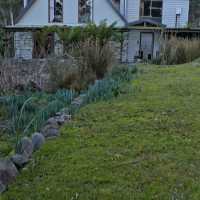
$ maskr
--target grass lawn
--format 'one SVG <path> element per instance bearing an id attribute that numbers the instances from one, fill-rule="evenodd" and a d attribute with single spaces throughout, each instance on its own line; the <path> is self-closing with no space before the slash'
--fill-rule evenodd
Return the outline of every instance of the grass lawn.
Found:
<path id="1" fill-rule="evenodd" d="M 123 200 L 185 200 L 200 200 L 200 67 L 188 65 L 173 67 L 141 66 L 139 78 L 132 82 L 133 91 L 108 102 L 101 102 L 89 105 L 82 109 L 71 124 L 62 129 L 62 136 L 54 141 L 49 141 L 40 152 L 36 153 L 33 160 L 17 179 L 16 183 L 10 186 L 9 191 L 2 196 L 1 200 Z"/>

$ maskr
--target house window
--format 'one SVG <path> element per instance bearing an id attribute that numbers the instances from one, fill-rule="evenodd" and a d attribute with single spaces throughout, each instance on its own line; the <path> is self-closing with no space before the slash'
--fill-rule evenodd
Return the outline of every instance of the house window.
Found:
<path id="1" fill-rule="evenodd" d="M 181 17 L 182 9 L 181 8 L 177 8 L 176 11 L 176 19 L 175 26 L 176 28 L 180 28 L 181 26 Z"/>
<path id="2" fill-rule="evenodd" d="M 180 18 L 181 18 L 180 14 L 176 14 L 176 21 L 175 26 L 176 28 L 180 28 L 181 27 Z"/>
<path id="3" fill-rule="evenodd" d="M 78 19 L 79 23 L 89 23 L 91 22 L 92 10 L 92 0 L 79 0 L 79 17 Z"/>
<path id="4" fill-rule="evenodd" d="M 119 10 L 120 10 L 120 0 L 112 0 L 113 3 L 115 7 Z"/>
<path id="5" fill-rule="evenodd" d="M 63 21 L 63 0 L 49 0 L 49 22 L 52 23 L 62 23 Z"/>
<path id="6" fill-rule="evenodd" d="M 163 6 L 162 0 L 141 0 L 141 16 L 144 17 L 150 17 L 161 18 L 162 16 L 162 4 Z"/>

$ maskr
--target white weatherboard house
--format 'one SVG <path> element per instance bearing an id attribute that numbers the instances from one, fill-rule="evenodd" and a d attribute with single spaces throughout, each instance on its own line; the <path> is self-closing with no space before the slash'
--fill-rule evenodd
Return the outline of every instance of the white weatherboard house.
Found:
<path id="1" fill-rule="evenodd" d="M 163 35 L 163 31 L 168 33 L 173 30 L 183 30 L 188 26 L 189 6 L 189 0 L 24 0 L 24 6 L 18 18 L 14 27 L 12 27 L 15 31 L 15 37 L 14 41 L 15 49 L 15 57 L 18 58 L 30 59 L 34 57 L 34 41 L 33 30 L 36 28 L 40 28 L 46 26 L 54 26 L 54 25 L 70 27 L 79 26 L 92 22 L 98 24 L 105 19 L 109 25 L 116 22 L 116 27 L 124 34 L 125 40 L 119 49 L 121 62 L 134 62 L 137 58 L 152 59 L 159 55 L 160 44 L 160 40 Z M 56 53 L 56 44 L 53 49 Z"/>

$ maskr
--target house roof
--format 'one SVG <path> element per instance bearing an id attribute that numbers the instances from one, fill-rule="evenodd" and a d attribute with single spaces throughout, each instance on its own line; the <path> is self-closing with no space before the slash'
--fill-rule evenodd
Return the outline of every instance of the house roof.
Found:
<path id="1" fill-rule="evenodd" d="M 128 23 L 125 17 L 121 14 L 119 8 L 118 10 L 114 4 L 113 4 L 112 0 L 107 0 L 108 4 L 109 3 L 112 8 L 117 14 L 125 23 L 125 24 L 129 24 Z"/>
<path id="2" fill-rule="evenodd" d="M 22 18 L 32 6 L 36 1 L 37 0 L 29 0 L 27 5 L 24 9 L 23 7 L 20 12 L 18 17 L 16 18 L 15 23 L 15 24 L 19 22 Z"/>
<path id="3" fill-rule="evenodd" d="M 18 17 L 17 18 L 16 17 L 15 24 L 19 22 L 28 11 L 37 0 L 29 0 L 28 3 L 28 5 L 24 8 L 22 8 Z M 125 23 L 126 24 L 128 23 L 126 19 L 114 5 L 112 1 L 113 0 L 106 0 L 112 8 L 116 13 Z"/>
<path id="4" fill-rule="evenodd" d="M 130 23 L 129 22 L 128 26 L 136 26 L 145 25 L 149 25 L 159 27 L 164 27 L 166 26 L 162 24 L 159 20 L 155 20 L 147 18 L 142 18 L 138 20 Z"/>

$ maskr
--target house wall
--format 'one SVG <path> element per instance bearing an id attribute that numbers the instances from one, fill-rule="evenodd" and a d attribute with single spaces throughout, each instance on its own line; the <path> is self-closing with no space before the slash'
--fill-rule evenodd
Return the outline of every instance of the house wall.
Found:
<path id="1" fill-rule="evenodd" d="M 64 19 L 64 24 L 70 26 L 74 26 L 78 25 L 78 0 L 63 0 L 64 11 L 63 15 Z"/>
<path id="2" fill-rule="evenodd" d="M 127 12 L 126 17 L 128 22 L 131 22 L 139 20 L 140 16 L 140 0 L 126 0 L 127 2 Z"/>
<path id="3" fill-rule="evenodd" d="M 153 57 L 154 59 L 158 57 L 160 53 L 161 44 L 162 40 L 162 36 L 160 31 L 155 31 L 154 34 L 154 44 Z"/>
<path id="4" fill-rule="evenodd" d="M 176 13 L 177 9 L 181 9 L 180 22 L 180 27 L 184 27 L 188 24 L 189 6 L 189 0 L 163 0 L 163 12 L 162 23 L 166 25 L 169 28 L 175 28 L 176 22 Z"/>
<path id="5" fill-rule="evenodd" d="M 15 58 L 21 58 L 26 60 L 31 59 L 32 59 L 33 47 L 33 36 L 32 32 L 16 32 L 14 36 L 15 55 Z"/>
<path id="6" fill-rule="evenodd" d="M 128 61 L 128 51 L 129 37 L 129 33 L 128 32 L 124 32 L 123 35 L 124 40 L 122 45 L 122 49 L 120 51 L 121 56 L 120 54 L 121 60 L 119 60 L 123 63 L 127 63 Z"/>
<path id="7" fill-rule="evenodd" d="M 96 24 L 99 24 L 102 20 L 106 20 L 108 24 L 113 24 L 111 23 L 117 22 L 116 26 L 119 27 L 123 27 L 125 24 L 123 20 L 120 17 L 113 9 L 107 1 L 108 0 L 94 0 L 93 7 L 93 19 Z"/>
<path id="8" fill-rule="evenodd" d="M 54 54 L 57 56 L 62 56 L 64 52 L 64 47 L 62 41 L 60 39 L 58 34 L 56 33 L 54 33 Z"/>

